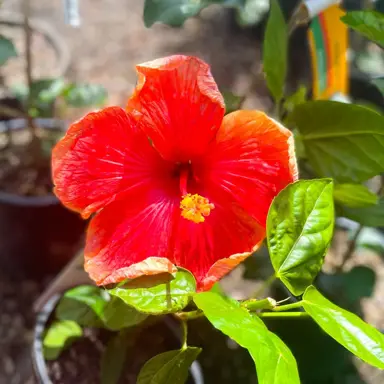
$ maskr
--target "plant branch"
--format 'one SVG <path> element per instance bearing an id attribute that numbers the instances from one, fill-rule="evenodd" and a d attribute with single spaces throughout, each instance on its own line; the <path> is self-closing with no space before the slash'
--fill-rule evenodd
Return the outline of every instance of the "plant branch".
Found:
<path id="1" fill-rule="evenodd" d="M 30 14 L 30 0 L 23 0 L 24 27 L 24 32 L 25 54 L 26 59 L 25 64 L 25 74 L 26 78 L 28 95 L 27 96 L 27 113 L 26 117 L 27 121 L 32 137 L 32 142 L 36 136 L 36 127 L 33 120 L 32 116 L 28 112 L 30 107 L 32 103 L 32 94 L 31 92 L 33 80 L 32 75 L 32 53 L 31 49 L 32 41 L 32 35 L 30 26 L 29 22 Z"/>
<path id="2" fill-rule="evenodd" d="M 348 247 L 342 258 L 342 261 L 340 265 L 337 269 L 340 272 L 343 268 L 346 262 L 350 259 L 354 252 L 357 244 L 357 240 L 362 231 L 364 227 L 360 224 L 355 233 L 351 239 L 348 244 Z"/>
<path id="3" fill-rule="evenodd" d="M 273 308 L 273 311 L 279 312 L 282 311 L 287 311 L 291 309 L 301 308 L 302 306 L 302 301 L 299 301 L 297 302 L 285 305 L 279 306 L 275 306 L 277 307 Z"/>
<path id="4" fill-rule="evenodd" d="M 199 318 L 204 317 L 204 312 L 199 309 L 197 310 L 196 310 L 188 312 L 178 312 L 173 314 L 176 318 L 182 321 L 186 321 L 195 319 Z"/>
<path id="5" fill-rule="evenodd" d="M 308 318 L 309 316 L 309 314 L 305 312 L 262 312 L 257 314 L 259 317 L 264 318 Z"/>
<path id="6" fill-rule="evenodd" d="M 266 299 L 259 300 L 253 299 L 247 300 L 241 303 L 241 306 L 246 308 L 248 310 L 253 311 L 261 309 L 273 309 L 275 308 L 277 304 L 275 300 L 271 298 L 264 298 Z"/>

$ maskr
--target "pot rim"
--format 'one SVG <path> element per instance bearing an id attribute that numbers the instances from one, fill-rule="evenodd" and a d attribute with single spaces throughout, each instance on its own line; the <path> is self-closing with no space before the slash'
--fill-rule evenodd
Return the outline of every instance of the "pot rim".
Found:
<path id="1" fill-rule="evenodd" d="M 10 193 L 0 191 L 0 203 L 2 203 L 25 207 L 41 207 L 60 204 L 60 202 L 56 196 L 52 193 L 45 196 L 22 196 Z M 33 120 L 44 129 L 59 130 L 65 132 L 67 129 L 67 122 L 64 120 L 56 118 L 37 118 Z M 26 119 L 21 118 L 17 118 L 7 121 L 0 121 L 0 134 L 5 132 L 7 129 L 16 130 L 20 130 L 25 128 Z"/>
<path id="2" fill-rule="evenodd" d="M 47 323 L 58 302 L 62 296 L 62 294 L 57 293 L 50 298 L 36 317 L 36 322 L 34 330 L 34 337 L 32 345 L 32 363 L 35 375 L 40 384 L 53 384 L 49 377 L 43 353 L 43 337 Z M 190 374 L 195 384 L 204 384 L 203 372 L 200 363 L 195 360 L 189 369 Z M 170 317 L 165 317 L 163 321 L 175 336 L 176 338 L 181 339 L 179 328 L 176 328 L 174 323 Z"/>

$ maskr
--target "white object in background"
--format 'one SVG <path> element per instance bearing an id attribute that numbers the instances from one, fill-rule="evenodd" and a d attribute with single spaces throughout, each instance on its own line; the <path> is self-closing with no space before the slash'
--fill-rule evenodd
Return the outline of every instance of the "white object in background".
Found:
<path id="1" fill-rule="evenodd" d="M 348 96 L 341 93 L 335 93 L 330 99 L 330 100 L 339 102 L 348 103 L 352 103 L 352 99 Z"/>
<path id="2" fill-rule="evenodd" d="M 303 3 L 306 7 L 308 11 L 308 15 L 310 19 L 311 19 L 319 14 L 323 11 L 332 6 L 338 4 L 342 1 L 340 0 L 304 0 Z"/>
<path id="3" fill-rule="evenodd" d="M 64 16 L 65 22 L 73 27 L 79 27 L 81 23 L 81 21 L 79 11 L 79 5 L 78 0 L 64 0 Z"/>

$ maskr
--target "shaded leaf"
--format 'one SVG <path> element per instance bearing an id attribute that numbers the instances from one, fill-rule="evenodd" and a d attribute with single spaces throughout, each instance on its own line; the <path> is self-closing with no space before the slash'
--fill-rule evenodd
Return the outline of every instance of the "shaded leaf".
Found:
<path id="1" fill-rule="evenodd" d="M 305 146 L 306 154 L 309 161 L 317 174 L 322 177 L 332 177 L 341 183 L 360 183 L 384 171 L 384 116 L 362 106 L 331 101 L 318 100 L 306 102 L 298 105 L 289 118 L 295 123 L 300 132 L 302 140 Z"/>
<path id="2" fill-rule="evenodd" d="M 271 260 L 277 276 L 288 288 L 295 295 L 300 295 L 311 284 L 321 268 L 326 251 L 332 239 L 334 222 L 333 191 L 333 182 L 329 179 L 301 180 L 286 187 L 274 200 L 269 211 L 267 221 L 267 238 Z"/>
<path id="3" fill-rule="evenodd" d="M 183 349 L 165 352 L 158 355 L 149 360 L 143 367 L 140 372 L 138 377 L 137 384 L 166 384 L 170 383 L 175 384 L 184 384 L 187 380 L 189 369 L 193 362 L 197 357 L 201 351 L 201 348 L 191 347 L 187 347 Z"/>
<path id="4" fill-rule="evenodd" d="M 9 59 L 13 57 L 17 57 L 17 52 L 12 40 L 9 39 L 1 35 L 0 36 L 0 66 L 4 65 L 8 60 Z"/>
<path id="5" fill-rule="evenodd" d="M 176 312 L 181 310 L 187 305 L 196 289 L 196 283 L 194 277 L 188 272 L 184 270 L 180 270 L 174 274 L 161 274 L 141 277 L 130 281 L 123 286 L 114 288 L 108 291 L 112 295 L 120 297 L 125 303 L 132 306 L 141 312 L 151 314 L 162 314 Z"/>
<path id="6" fill-rule="evenodd" d="M 248 311 L 240 307 L 240 304 L 236 301 L 211 292 L 204 292 L 194 295 L 194 302 L 204 313 L 213 326 L 234 340 L 241 346 L 247 349 L 255 362 L 257 371 L 258 382 L 261 384 L 300 384 L 296 361 L 294 357 L 287 346 L 274 334 L 270 332 L 259 318 L 251 315 Z"/>
<path id="7" fill-rule="evenodd" d="M 61 352 L 71 344 L 75 340 L 82 336 L 82 329 L 76 322 L 68 320 L 64 320 L 62 321 L 55 321 L 48 329 L 43 340 L 44 356 L 46 360 L 53 360 L 57 359 Z"/>
<path id="8" fill-rule="evenodd" d="M 79 108 L 95 106 L 101 106 L 106 103 L 107 95 L 106 89 L 103 86 L 95 84 L 73 84 L 69 87 L 68 87 L 64 95 L 66 101 L 70 106 Z"/>
<path id="9" fill-rule="evenodd" d="M 384 14 L 373 10 L 364 10 L 360 11 L 353 11 L 349 12 L 340 19 L 353 29 L 369 39 L 384 47 Z"/>
<path id="10" fill-rule="evenodd" d="M 235 94 L 229 91 L 223 91 L 222 94 L 224 99 L 226 110 L 226 114 L 230 113 L 237 110 L 241 107 L 242 102 L 244 101 L 244 97 L 242 96 L 235 95 Z"/>
<path id="11" fill-rule="evenodd" d="M 119 330 L 123 328 L 131 327 L 140 323 L 145 320 L 148 316 L 138 311 L 134 308 L 128 305 L 122 300 L 114 295 L 106 305 L 103 312 L 103 321 L 106 328 L 113 330 Z"/>
<path id="12" fill-rule="evenodd" d="M 378 205 L 362 208 L 350 208 L 342 206 L 338 206 L 337 209 L 338 216 L 342 216 L 357 222 L 364 226 L 371 227 L 384 227 L 384 198 L 381 198 L 378 203 Z"/>
<path id="13" fill-rule="evenodd" d="M 365 362 L 379 368 L 384 369 L 384 335 L 373 327 L 365 322 L 355 315 L 333 304 L 318 292 L 314 286 L 309 286 L 303 296 L 303 307 L 325 332 L 327 333 L 347 349 Z"/>
<path id="14" fill-rule="evenodd" d="M 56 315 L 59 320 L 72 320 L 83 326 L 92 327 L 105 327 L 112 330 L 118 330 L 136 325 L 148 317 L 127 304 L 117 297 L 111 297 L 108 292 L 101 288 L 93 286 L 83 285 L 69 290 L 63 295 L 56 309 Z"/>
<path id="15" fill-rule="evenodd" d="M 360 184 L 336 184 L 334 187 L 334 197 L 336 201 L 348 207 L 355 208 L 367 207 L 368 206 L 377 205 L 378 199 L 377 195 L 371 191 L 365 186 Z"/>
<path id="16" fill-rule="evenodd" d="M 63 295 L 56 308 L 56 317 L 60 320 L 72 320 L 83 326 L 93 327 L 102 326 L 103 311 L 109 299 L 108 293 L 98 287 L 87 285 L 82 285 L 69 290 Z"/>
<path id="17" fill-rule="evenodd" d="M 101 362 L 101 370 L 100 374 L 101 378 L 101 384 L 117 384 L 122 374 L 124 366 L 127 364 L 127 353 L 128 349 L 132 347 L 134 340 L 131 333 L 125 330 L 117 333 L 111 337 L 102 355 Z"/>
<path id="18" fill-rule="evenodd" d="M 168 0 L 145 0 L 143 19 L 146 27 L 151 27 L 156 22 L 160 22 L 176 27 L 182 26 L 185 21 L 189 18 L 195 16 L 204 8 L 215 3 L 232 7 L 240 7 L 244 4 L 244 0 Z"/>
<path id="19" fill-rule="evenodd" d="M 288 39 L 287 26 L 282 12 L 279 5 L 278 0 L 271 0 L 271 7 L 264 38 L 263 51 L 263 68 L 266 78 L 268 88 L 277 103 L 282 99 L 284 92 L 284 87 L 287 69 L 287 51 Z"/>

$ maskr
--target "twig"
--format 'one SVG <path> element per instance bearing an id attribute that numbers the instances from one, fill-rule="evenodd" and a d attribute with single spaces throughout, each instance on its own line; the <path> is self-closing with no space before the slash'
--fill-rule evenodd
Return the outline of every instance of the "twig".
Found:
<path id="1" fill-rule="evenodd" d="M 355 233 L 349 242 L 348 247 L 346 251 L 343 256 L 340 266 L 336 269 L 340 272 L 341 272 L 346 262 L 350 259 L 354 252 L 356 247 L 357 241 L 358 238 L 360 234 L 364 227 L 360 224 L 359 226 Z"/>
<path id="2" fill-rule="evenodd" d="M 25 72 L 27 84 L 27 89 L 28 93 L 27 100 L 27 111 L 26 120 L 32 136 L 32 142 L 36 136 L 36 127 L 33 120 L 32 116 L 28 112 L 30 107 L 32 103 L 32 94 L 31 92 L 33 80 L 32 77 L 32 54 L 31 50 L 32 38 L 31 29 L 29 24 L 30 12 L 30 0 L 23 0 L 24 27 L 25 53 L 26 58 L 25 67 Z"/>

